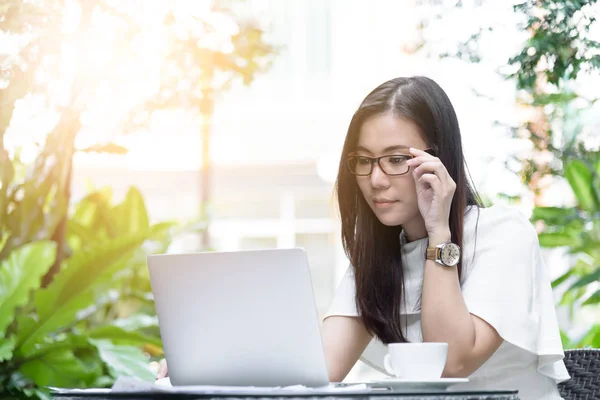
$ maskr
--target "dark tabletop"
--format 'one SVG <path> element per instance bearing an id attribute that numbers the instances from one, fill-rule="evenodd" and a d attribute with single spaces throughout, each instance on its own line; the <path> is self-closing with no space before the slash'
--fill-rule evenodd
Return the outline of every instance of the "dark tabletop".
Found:
<path id="1" fill-rule="evenodd" d="M 219 400 L 228 399 L 266 399 L 270 400 L 279 399 L 292 400 L 290 399 L 315 400 L 391 400 L 395 399 L 410 400 L 520 400 L 516 391 L 473 391 L 439 392 L 407 393 L 393 392 L 387 392 L 364 394 L 347 395 L 325 396 L 318 396 L 310 395 L 300 396 L 296 395 L 290 396 L 266 396 L 262 395 L 258 396 L 248 396 L 238 397 L 227 395 L 201 395 L 166 393 L 137 393 L 133 392 L 123 393 L 97 394 L 87 394 L 83 396 L 80 394 L 54 394 L 52 398 L 62 400 L 108 400 L 125 399 L 132 400 L 136 399 L 143 400 L 155 400 L 178 399 L 184 400 L 199 399 L 215 399 Z"/>

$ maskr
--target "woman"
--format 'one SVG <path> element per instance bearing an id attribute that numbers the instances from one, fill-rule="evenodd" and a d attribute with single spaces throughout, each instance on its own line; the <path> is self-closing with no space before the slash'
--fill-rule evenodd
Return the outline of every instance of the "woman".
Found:
<path id="1" fill-rule="evenodd" d="M 536 233 L 527 219 L 515 211 L 502 207 L 483 208 L 466 175 L 459 125 L 452 105 L 444 91 L 433 81 L 425 77 L 396 78 L 380 85 L 366 97 L 352 118 L 345 141 L 338 174 L 337 187 L 344 248 L 351 262 L 323 323 L 323 337 L 331 381 L 341 381 L 359 358 L 383 372 L 382 360 L 387 351 L 384 344 L 395 342 L 448 342 L 448 358 L 443 375 L 447 377 L 470 377 L 464 388 L 493 389 L 519 389 L 521 399 L 560 399 L 556 384 L 569 378 L 565 367 L 549 277 L 540 254 Z"/>
<path id="2" fill-rule="evenodd" d="M 331 382 L 341 382 L 359 358 L 384 373 L 383 358 L 387 351 L 385 344 L 396 342 L 448 342 L 448 358 L 443 374 L 447 377 L 470 377 L 466 389 L 519 389 L 521 399 L 560 399 L 555 383 L 569 379 L 565 366 L 548 274 L 541 258 L 536 234 L 529 222 L 517 212 L 498 206 L 483 208 L 466 177 L 459 125 L 453 108 L 444 91 L 432 80 L 422 77 L 392 79 L 379 86 L 367 96 L 353 116 L 346 136 L 336 184 L 342 224 L 342 240 L 351 264 L 342 280 L 322 327 L 324 346 Z M 158 377 L 166 376 L 166 366 L 163 361 Z M 442 259 L 437 258 L 436 246 L 442 247 Z"/>

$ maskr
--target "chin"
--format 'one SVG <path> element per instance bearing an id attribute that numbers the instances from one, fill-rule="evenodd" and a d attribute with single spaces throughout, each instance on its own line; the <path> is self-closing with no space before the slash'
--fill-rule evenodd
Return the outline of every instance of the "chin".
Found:
<path id="1" fill-rule="evenodd" d="M 388 212 L 377 212 L 373 211 L 378 220 L 385 226 L 397 226 L 404 225 L 408 221 L 409 221 L 416 216 L 413 214 L 407 213 L 405 209 L 398 210 L 388 210 Z"/>
<path id="2" fill-rule="evenodd" d="M 403 221 L 403 220 L 397 218 L 393 218 L 388 216 L 377 216 L 379 221 L 384 225 L 387 226 L 397 226 L 402 225 Z"/>
<path id="3" fill-rule="evenodd" d="M 375 215 L 382 224 L 386 226 L 398 226 L 404 224 L 407 219 L 405 213 L 391 212 L 386 213 L 375 213 Z"/>

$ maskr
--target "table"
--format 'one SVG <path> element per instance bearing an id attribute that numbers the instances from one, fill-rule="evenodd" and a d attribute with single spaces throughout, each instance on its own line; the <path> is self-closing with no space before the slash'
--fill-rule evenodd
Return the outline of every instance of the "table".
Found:
<path id="1" fill-rule="evenodd" d="M 186 394 L 162 393 L 136 393 L 132 392 L 128 393 L 104 394 L 89 394 L 84 396 L 78 395 L 53 395 L 53 398 L 59 400 L 114 400 L 118 399 L 137 400 L 155 400 L 178 399 L 182 400 L 201 399 L 205 400 L 210 399 L 214 399 L 218 400 L 229 399 L 233 400 L 250 399 L 256 400 L 260 399 L 269 400 L 281 399 L 290 400 L 294 399 L 309 400 L 520 400 L 516 391 L 468 391 L 413 393 L 386 392 L 365 394 L 328 396 L 314 396 L 310 395 L 302 396 L 254 396 L 234 397 L 226 395 L 207 395 L 203 396 Z"/>

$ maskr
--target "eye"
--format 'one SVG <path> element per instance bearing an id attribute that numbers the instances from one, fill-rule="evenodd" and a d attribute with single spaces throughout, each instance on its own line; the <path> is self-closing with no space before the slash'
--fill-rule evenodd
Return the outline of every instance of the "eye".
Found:
<path id="1" fill-rule="evenodd" d="M 388 159 L 389 163 L 392 164 L 398 164 L 402 163 L 406 161 L 406 158 L 402 156 L 390 156 Z"/>
<path id="2" fill-rule="evenodd" d="M 367 157 L 357 157 L 357 164 L 362 165 L 366 165 L 371 164 L 371 159 Z"/>

